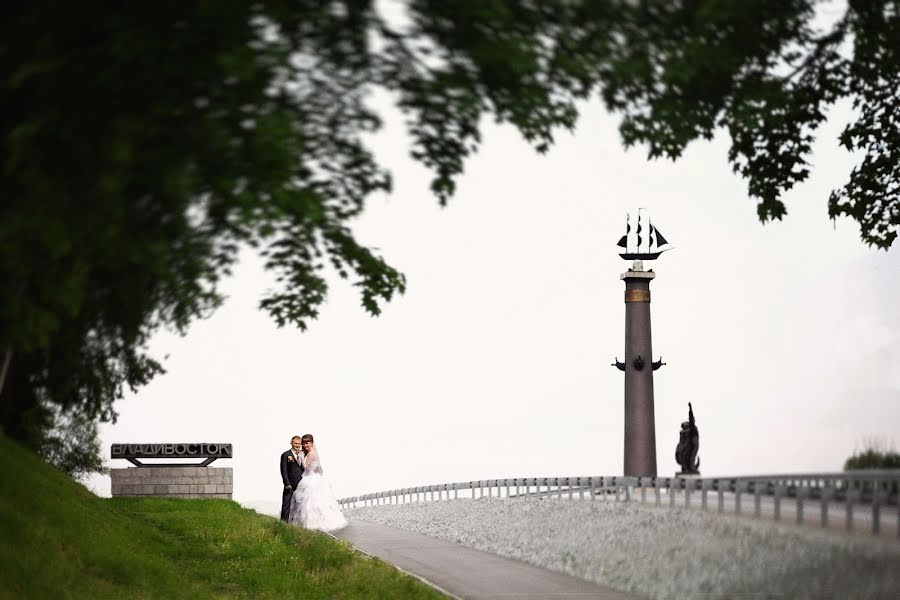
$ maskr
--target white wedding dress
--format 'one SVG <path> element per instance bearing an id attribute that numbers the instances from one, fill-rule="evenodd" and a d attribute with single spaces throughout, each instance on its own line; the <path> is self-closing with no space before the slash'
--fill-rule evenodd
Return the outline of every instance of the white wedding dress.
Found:
<path id="1" fill-rule="evenodd" d="M 314 448 L 301 460 L 304 467 L 302 478 L 293 494 L 288 522 L 309 529 L 323 531 L 333 531 L 347 526 L 348 522 L 341 511 L 328 481 L 324 476 L 317 450 Z"/>

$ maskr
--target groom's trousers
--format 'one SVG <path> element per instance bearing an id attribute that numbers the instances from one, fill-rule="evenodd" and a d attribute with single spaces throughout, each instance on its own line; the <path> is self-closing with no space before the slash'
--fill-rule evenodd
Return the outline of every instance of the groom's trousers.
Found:
<path id="1" fill-rule="evenodd" d="M 286 521 L 288 520 L 293 493 L 297 488 L 301 478 L 300 476 L 295 479 L 292 476 L 289 480 L 292 489 L 284 489 L 282 499 L 281 520 Z"/>
<path id="2" fill-rule="evenodd" d="M 281 520 L 286 522 L 288 520 L 291 501 L 293 494 L 293 489 L 284 489 L 283 494 L 282 501 L 281 516 Z"/>

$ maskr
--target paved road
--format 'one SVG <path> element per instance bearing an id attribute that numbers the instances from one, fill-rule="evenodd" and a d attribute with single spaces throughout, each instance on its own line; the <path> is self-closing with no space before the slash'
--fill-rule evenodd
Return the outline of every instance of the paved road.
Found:
<path id="1" fill-rule="evenodd" d="M 422 578 L 451 595 L 464 600 L 540 600 L 619 600 L 634 599 L 635 596 L 600 586 L 587 581 L 459 545 L 454 543 L 370 522 L 352 521 L 349 527 L 334 533 L 336 537 L 346 540 L 365 553 L 376 556 L 406 571 Z"/>

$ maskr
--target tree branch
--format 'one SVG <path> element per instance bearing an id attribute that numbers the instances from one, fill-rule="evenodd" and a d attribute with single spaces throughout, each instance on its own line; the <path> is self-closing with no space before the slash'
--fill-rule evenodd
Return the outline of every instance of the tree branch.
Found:
<path id="1" fill-rule="evenodd" d="M 850 9 L 848 8 L 841 19 L 836 23 L 833 31 L 826 35 L 814 40 L 814 47 L 810 53 L 792 72 L 785 76 L 783 80 L 787 82 L 791 81 L 795 76 L 803 71 L 820 58 L 825 49 L 830 46 L 841 41 L 845 35 L 849 19 Z"/>

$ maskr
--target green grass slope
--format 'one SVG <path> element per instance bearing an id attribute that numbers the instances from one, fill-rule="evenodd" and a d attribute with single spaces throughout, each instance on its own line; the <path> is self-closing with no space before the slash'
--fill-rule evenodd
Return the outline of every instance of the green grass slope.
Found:
<path id="1" fill-rule="evenodd" d="M 298 529 L 225 500 L 201 500 L 100 498 L 0 434 L 0 598 L 148 598 L 306 598 L 440 598 L 431 588 L 381 562 L 360 556 L 344 543 L 323 534 Z"/>

